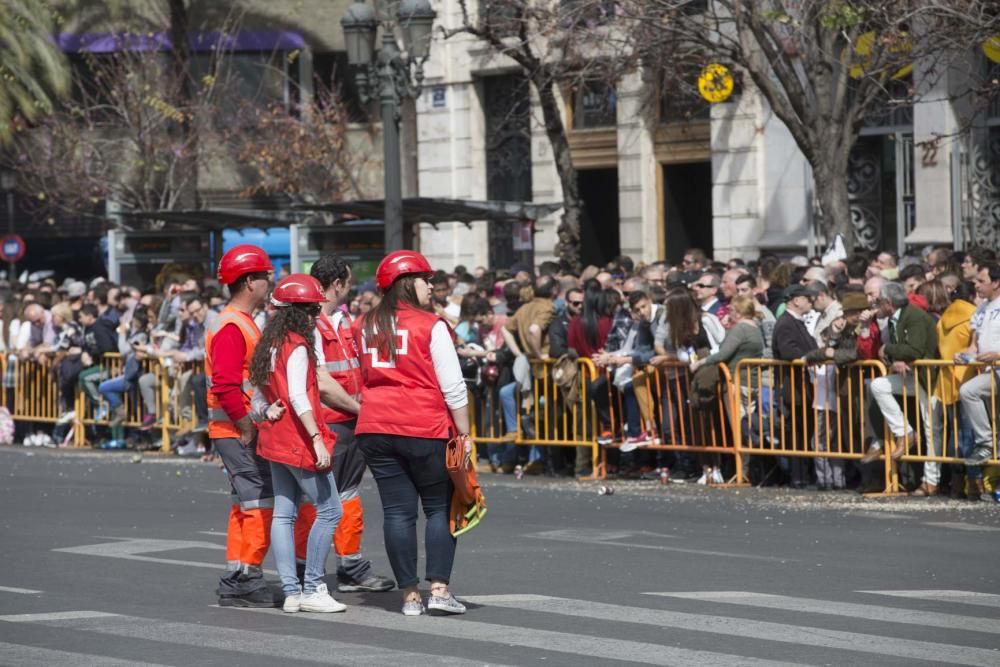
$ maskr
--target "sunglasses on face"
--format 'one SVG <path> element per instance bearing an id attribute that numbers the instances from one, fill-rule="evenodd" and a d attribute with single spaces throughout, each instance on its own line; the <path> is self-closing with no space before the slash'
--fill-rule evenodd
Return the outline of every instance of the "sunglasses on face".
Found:
<path id="1" fill-rule="evenodd" d="M 696 288 L 709 289 L 715 289 L 714 285 L 696 283 L 692 286 Z"/>
<path id="2" fill-rule="evenodd" d="M 568 305 L 576 307 L 582 307 L 583 303 L 583 301 L 567 301 Z"/>

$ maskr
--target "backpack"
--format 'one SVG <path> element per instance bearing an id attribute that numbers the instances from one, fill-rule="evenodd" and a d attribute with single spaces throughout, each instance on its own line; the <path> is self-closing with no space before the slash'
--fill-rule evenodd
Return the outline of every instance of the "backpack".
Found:
<path id="1" fill-rule="evenodd" d="M 580 393 L 579 368 L 576 357 L 565 354 L 558 358 L 553 367 L 552 376 L 555 384 L 561 393 L 565 405 L 572 406 L 580 400 Z"/>

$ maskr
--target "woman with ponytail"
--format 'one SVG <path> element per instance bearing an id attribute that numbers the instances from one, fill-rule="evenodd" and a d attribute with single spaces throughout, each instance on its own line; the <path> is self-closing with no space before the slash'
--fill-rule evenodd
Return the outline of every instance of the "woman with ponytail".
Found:
<path id="1" fill-rule="evenodd" d="M 362 377 L 361 407 L 356 429 L 359 445 L 377 483 L 384 511 L 384 536 L 388 557 L 403 596 L 402 613 L 413 617 L 429 610 L 447 614 L 465 614 L 466 608 L 448 591 L 456 544 L 449 525 L 449 510 L 453 489 L 445 464 L 446 444 L 457 436 L 468 453 L 471 447 L 467 392 L 449 325 L 431 310 L 430 264 L 417 252 L 405 250 L 389 254 L 377 268 L 376 283 L 383 297 L 376 307 L 355 323 L 355 340 L 359 340 Z M 416 529 L 418 500 L 425 514 L 426 579 L 430 582 L 430 596 L 425 608 L 418 586 Z"/>

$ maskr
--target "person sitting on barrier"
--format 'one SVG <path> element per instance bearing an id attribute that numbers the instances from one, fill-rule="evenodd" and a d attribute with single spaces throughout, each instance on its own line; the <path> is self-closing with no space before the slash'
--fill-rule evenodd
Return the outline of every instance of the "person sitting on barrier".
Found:
<path id="1" fill-rule="evenodd" d="M 140 310 L 135 312 L 129 322 L 121 321 L 117 329 L 118 335 L 118 350 L 123 362 L 122 374 L 99 383 L 98 390 L 107 403 L 111 416 L 110 422 L 111 439 L 103 448 L 112 449 L 120 449 L 126 447 L 123 423 L 127 416 L 123 396 L 135 386 L 142 372 L 141 363 L 149 355 L 148 318 L 145 312 Z M 145 410 L 150 411 L 148 403 Z M 155 402 L 151 408 L 155 411 Z"/>
<path id="2" fill-rule="evenodd" d="M 891 458 L 898 460 L 907 453 L 912 445 L 913 427 L 907 423 L 902 409 L 895 396 L 917 396 L 922 423 L 927 426 L 927 391 L 933 384 L 926 373 L 917 378 L 911 364 L 916 360 L 937 358 L 937 336 L 934 318 L 911 304 L 905 287 L 896 282 L 887 282 L 882 286 L 877 306 L 882 316 L 888 318 L 889 338 L 880 351 L 881 358 L 892 367 L 890 375 L 872 379 L 866 398 L 870 406 L 873 401 L 878 407 L 896 442 Z M 867 419 L 869 447 L 861 462 L 870 463 L 882 454 L 882 441 L 876 435 L 872 420 Z M 917 382 L 922 385 L 922 391 L 916 392 Z"/>
<path id="3" fill-rule="evenodd" d="M 626 453 L 646 444 L 655 444 L 654 439 L 642 422 L 643 416 L 647 425 L 652 424 L 651 400 L 647 374 L 642 370 L 655 355 L 655 339 L 652 328 L 652 323 L 657 314 L 648 295 L 644 290 L 635 288 L 628 294 L 628 305 L 632 323 L 622 347 L 613 351 L 603 351 L 593 358 L 598 367 L 606 369 L 611 375 L 611 383 L 621 392 L 625 424 L 624 441 L 621 446 L 621 452 Z M 641 411 L 637 391 L 642 394 L 644 405 Z"/>
<path id="4" fill-rule="evenodd" d="M 33 358 L 37 363 L 47 366 L 52 366 L 58 356 L 61 341 L 79 331 L 79 327 L 75 324 L 73 311 L 66 303 L 59 303 L 50 308 L 52 328 L 56 336 L 55 340 L 50 344 L 43 343 L 33 350 Z"/>
<path id="5" fill-rule="evenodd" d="M 32 359 L 35 355 L 36 351 L 44 346 L 50 346 L 55 342 L 56 334 L 53 326 L 51 313 L 38 303 L 30 303 L 24 307 L 17 338 L 14 348 L 22 361 Z"/>
<path id="6" fill-rule="evenodd" d="M 558 281 L 550 276 L 542 276 L 536 281 L 533 299 L 522 305 L 513 316 L 508 319 L 503 330 L 504 338 L 507 346 L 515 356 L 514 370 L 516 381 L 502 387 L 499 396 L 503 407 L 506 436 L 511 439 L 516 437 L 518 430 L 519 411 L 516 402 L 516 391 L 519 385 L 524 397 L 531 391 L 531 362 L 545 360 L 549 355 L 546 333 L 555 315 L 554 299 L 558 296 Z M 529 452 L 529 460 L 524 469 L 526 474 L 539 474 L 544 468 L 544 451 L 536 446 L 532 446 Z"/>
<path id="7" fill-rule="evenodd" d="M 981 267 L 976 279 L 976 292 L 983 301 L 972 316 L 971 325 L 973 336 L 971 345 L 962 353 L 955 355 L 956 363 L 967 363 L 973 360 L 986 364 L 996 364 L 1000 359 L 1000 264 L 990 263 Z M 971 424 L 975 440 L 975 449 L 965 461 L 966 466 L 979 467 L 996 457 L 993 446 L 997 428 L 996 400 L 997 388 L 997 369 L 993 367 L 969 380 L 961 387 L 960 394 L 963 409 L 966 413 Z"/>

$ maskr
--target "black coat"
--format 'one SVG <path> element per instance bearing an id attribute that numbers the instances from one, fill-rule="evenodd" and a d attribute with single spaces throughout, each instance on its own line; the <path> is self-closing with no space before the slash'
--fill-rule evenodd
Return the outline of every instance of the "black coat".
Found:
<path id="1" fill-rule="evenodd" d="M 773 355 L 775 359 L 789 361 L 800 359 L 818 347 L 816 340 L 809 332 L 804 322 L 785 312 L 776 322 L 773 332 Z"/>

